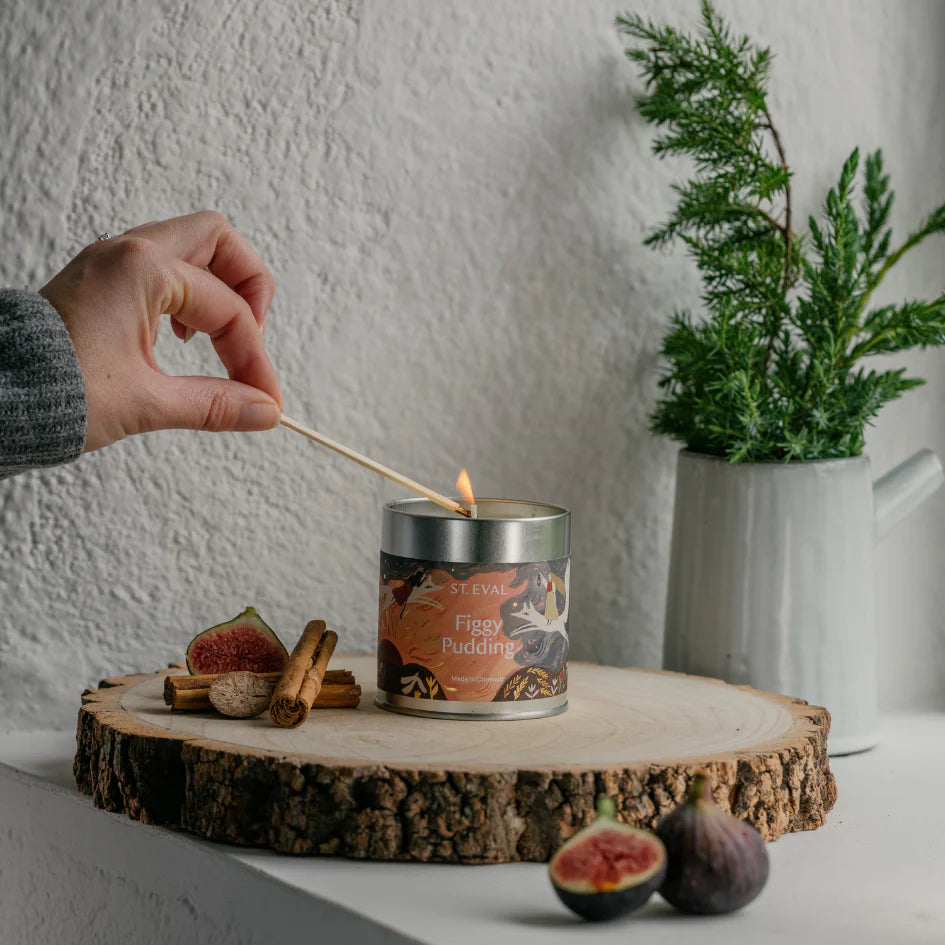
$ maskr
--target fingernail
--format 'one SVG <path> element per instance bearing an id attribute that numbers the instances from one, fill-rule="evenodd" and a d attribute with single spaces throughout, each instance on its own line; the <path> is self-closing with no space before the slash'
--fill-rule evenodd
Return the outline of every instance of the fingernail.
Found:
<path id="1" fill-rule="evenodd" d="M 280 410 L 275 404 L 267 403 L 249 403 L 242 407 L 233 430 L 240 432 L 256 431 L 269 429 L 279 424 Z"/>
<path id="2" fill-rule="evenodd" d="M 182 340 L 185 343 L 189 341 L 196 334 L 196 330 L 192 328 L 188 327 L 186 330 Z"/>

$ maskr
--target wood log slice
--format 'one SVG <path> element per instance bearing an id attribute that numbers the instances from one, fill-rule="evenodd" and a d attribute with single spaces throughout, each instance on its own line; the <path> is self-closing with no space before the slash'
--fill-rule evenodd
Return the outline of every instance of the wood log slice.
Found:
<path id="1" fill-rule="evenodd" d="M 458 721 L 393 714 L 373 706 L 375 658 L 344 656 L 339 662 L 352 669 L 365 690 L 360 708 L 319 710 L 297 729 L 278 729 L 267 717 L 237 721 L 209 713 L 172 713 L 162 700 L 165 673 L 110 678 L 85 694 L 79 717 L 74 769 L 78 787 L 102 807 L 148 823 L 178 826 L 211 840 L 269 848 L 286 853 L 394 860 L 488 863 L 547 860 L 564 840 L 592 820 L 597 796 L 604 793 L 614 800 L 619 820 L 650 828 L 683 800 L 688 780 L 697 769 L 709 772 L 719 805 L 753 824 L 766 840 L 822 825 L 837 796 L 827 757 L 828 711 L 794 699 L 695 676 L 573 663 L 569 667 L 569 711 L 550 718 L 508 721 Z"/>

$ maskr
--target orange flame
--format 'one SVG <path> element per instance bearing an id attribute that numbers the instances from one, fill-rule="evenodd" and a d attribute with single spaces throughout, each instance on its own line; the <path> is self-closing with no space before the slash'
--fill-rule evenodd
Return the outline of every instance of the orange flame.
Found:
<path id="1" fill-rule="evenodd" d="M 456 485 L 460 494 L 468 503 L 473 504 L 475 503 L 474 493 L 473 493 L 469 476 L 466 470 L 463 468 L 457 479 Z"/>

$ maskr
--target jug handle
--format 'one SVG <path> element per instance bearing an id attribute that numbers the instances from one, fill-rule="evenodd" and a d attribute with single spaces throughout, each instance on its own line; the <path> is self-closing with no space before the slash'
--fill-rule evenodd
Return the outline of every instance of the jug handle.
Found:
<path id="1" fill-rule="evenodd" d="M 876 481 L 873 486 L 874 504 L 874 535 L 876 540 L 881 539 L 925 500 L 945 481 L 942 464 L 937 455 L 928 449 L 922 449 L 907 459 Z"/>

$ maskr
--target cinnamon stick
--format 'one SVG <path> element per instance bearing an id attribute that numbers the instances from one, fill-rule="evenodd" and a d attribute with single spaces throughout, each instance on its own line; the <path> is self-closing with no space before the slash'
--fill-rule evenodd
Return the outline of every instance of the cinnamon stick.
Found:
<path id="1" fill-rule="evenodd" d="M 325 620 L 311 620 L 306 624 L 300 637 L 294 647 L 284 668 L 273 695 L 273 702 L 284 697 L 290 697 L 293 701 L 298 697 L 306 672 L 311 666 L 318 645 L 327 628 Z"/>
<path id="2" fill-rule="evenodd" d="M 250 672 L 238 671 L 220 675 L 209 687 L 209 701 L 222 715 L 234 718 L 254 718 L 268 708 L 276 682 Z M 339 685 L 329 684 L 321 688 L 312 706 L 317 708 L 357 706 L 360 696 L 360 687 L 355 685 Z"/>
<path id="3" fill-rule="evenodd" d="M 204 689 L 195 689 L 185 690 L 175 693 L 170 705 L 172 710 L 191 711 L 212 710 L 212 705 L 209 699 L 209 688 Z"/>
<path id="4" fill-rule="evenodd" d="M 200 675 L 174 675 L 165 677 L 164 688 L 164 701 L 169 706 L 174 706 L 176 693 L 186 690 L 197 689 L 208 689 L 214 680 L 225 674 L 202 674 Z M 344 669 L 328 669 L 324 677 L 324 684 L 354 684 L 356 681 L 352 671 Z M 282 671 L 277 672 L 257 673 L 258 677 L 272 681 L 274 686 L 282 676 Z"/>
<path id="5" fill-rule="evenodd" d="M 303 701 L 307 701 L 310 705 L 315 702 L 321 690 L 328 663 L 338 641 L 338 634 L 332 630 L 327 630 L 320 641 L 311 667 L 306 672 L 299 698 Z"/>
<path id="6" fill-rule="evenodd" d="M 328 662 L 334 650 L 338 637 L 334 631 L 328 630 L 324 621 L 316 620 L 307 624 L 287 663 L 282 677 L 276 687 L 270 705 L 270 716 L 276 725 L 289 728 L 296 727 L 304 722 L 321 689 Z"/>
<path id="7" fill-rule="evenodd" d="M 355 708 L 359 705 L 361 694 L 361 686 L 356 684 L 324 684 L 321 689 L 315 701 L 312 705 L 312 709 L 343 708 Z"/>
<path id="8" fill-rule="evenodd" d="M 361 686 L 353 683 L 329 683 L 325 682 L 310 709 L 337 708 L 355 708 L 360 704 Z M 187 689 L 176 692 L 170 705 L 173 711 L 212 711 L 216 710 L 210 698 L 210 687 L 198 689 Z M 273 691 L 276 682 L 272 680 L 265 680 L 269 694 Z M 262 712 L 269 703 L 271 696 L 267 696 Z"/>

